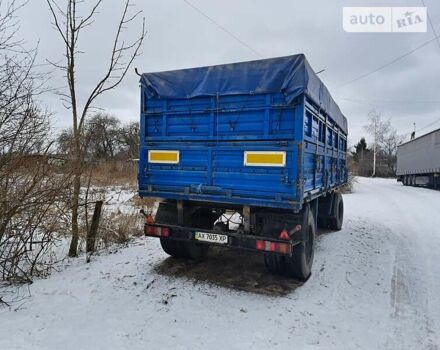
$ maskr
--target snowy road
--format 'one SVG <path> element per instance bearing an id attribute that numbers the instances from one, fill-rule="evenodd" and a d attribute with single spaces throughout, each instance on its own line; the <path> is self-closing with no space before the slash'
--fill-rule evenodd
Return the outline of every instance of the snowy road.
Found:
<path id="1" fill-rule="evenodd" d="M 64 270 L 30 286 L 32 296 L 15 311 L 0 309 L 0 349 L 10 350 L 19 349 L 46 350 L 73 349 L 269 349 L 440 349 L 440 191 L 404 187 L 393 180 L 360 178 L 353 194 L 344 195 L 346 213 L 343 231 L 323 233 L 319 236 L 312 277 L 304 286 L 266 274 L 259 255 L 247 254 L 243 257 L 236 252 L 214 251 L 204 265 L 189 265 L 169 258 L 161 251 L 157 239 L 140 239 L 128 248 L 106 256 L 96 257 L 90 265 L 76 260 Z"/>

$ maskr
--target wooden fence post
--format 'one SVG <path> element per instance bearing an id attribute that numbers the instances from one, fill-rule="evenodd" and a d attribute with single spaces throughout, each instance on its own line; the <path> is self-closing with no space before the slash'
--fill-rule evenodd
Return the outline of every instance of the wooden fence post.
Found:
<path id="1" fill-rule="evenodd" d="M 96 247 L 95 246 L 97 232 L 98 230 L 101 213 L 102 205 L 103 205 L 103 201 L 96 201 L 94 211 L 91 224 L 90 229 L 87 234 L 86 247 L 86 252 L 89 253 L 94 252 Z"/>

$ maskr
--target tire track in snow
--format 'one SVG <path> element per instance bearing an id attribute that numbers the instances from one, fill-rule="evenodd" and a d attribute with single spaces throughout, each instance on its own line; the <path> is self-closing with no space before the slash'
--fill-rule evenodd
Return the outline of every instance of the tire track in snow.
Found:
<path id="1" fill-rule="evenodd" d="M 375 193 L 383 208 L 386 215 L 380 215 L 378 219 L 392 232 L 396 252 L 393 265 L 393 272 L 390 284 L 391 288 L 390 301 L 393 310 L 390 316 L 391 331 L 386 342 L 386 347 L 394 349 L 422 349 L 435 350 L 439 349 L 439 340 L 436 334 L 437 326 L 433 317 L 433 310 L 439 301 L 430 297 L 433 292 L 435 273 L 430 262 L 435 251 L 434 247 L 439 244 L 440 238 L 433 236 L 431 241 L 427 237 L 437 225 L 435 213 L 430 213 L 431 209 L 438 202 L 440 193 L 422 188 L 410 188 L 388 183 L 386 185 L 371 183 L 369 185 L 371 193 Z"/>

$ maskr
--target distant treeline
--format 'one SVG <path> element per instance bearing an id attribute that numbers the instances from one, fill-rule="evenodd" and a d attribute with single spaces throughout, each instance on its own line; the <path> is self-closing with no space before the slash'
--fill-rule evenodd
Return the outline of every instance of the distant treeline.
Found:
<path id="1" fill-rule="evenodd" d="M 97 162 L 112 160 L 122 160 L 137 159 L 139 151 L 139 122 L 133 122 L 124 124 L 116 117 L 106 113 L 98 113 L 87 119 L 83 130 L 83 134 L 81 138 L 84 155 L 86 161 Z M 73 142 L 72 129 L 66 129 L 62 131 L 57 140 L 58 150 L 60 154 L 70 154 Z"/>

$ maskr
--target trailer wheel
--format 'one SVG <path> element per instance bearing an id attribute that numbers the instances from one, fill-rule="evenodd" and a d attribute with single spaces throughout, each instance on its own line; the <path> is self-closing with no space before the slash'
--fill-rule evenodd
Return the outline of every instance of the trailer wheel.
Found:
<path id="1" fill-rule="evenodd" d="M 329 220 L 329 227 L 330 229 L 339 231 L 342 227 L 344 214 L 344 207 L 342 195 L 340 193 L 336 192 L 333 196 L 333 211 L 332 216 Z"/>
<path id="2" fill-rule="evenodd" d="M 417 186 L 416 183 L 416 175 L 412 175 L 411 178 L 411 186 Z"/>
<path id="3" fill-rule="evenodd" d="M 332 207 L 332 205 L 334 193 L 330 193 L 325 196 L 321 196 L 318 200 L 318 209 L 317 226 L 318 228 L 322 228 L 327 229 L 329 226 L 329 214 Z"/>
<path id="4" fill-rule="evenodd" d="M 304 220 L 303 230 L 304 229 L 303 235 L 304 241 L 294 246 L 292 257 L 285 257 L 285 272 L 288 276 L 301 281 L 304 281 L 308 279 L 310 275 L 314 257 L 314 248 L 316 229 L 314 217 L 311 210 L 306 210 Z"/>
<path id="5" fill-rule="evenodd" d="M 264 262 L 267 269 L 270 273 L 287 276 L 302 281 L 304 281 L 308 279 L 311 273 L 311 268 L 313 263 L 314 253 L 314 247 L 316 228 L 314 217 L 312 211 L 307 207 L 305 208 L 303 219 L 303 241 L 295 246 L 294 245 L 292 257 L 277 255 L 278 254 L 266 253 L 264 256 Z"/>
<path id="6" fill-rule="evenodd" d="M 182 259 L 187 258 L 187 254 L 184 247 L 183 242 L 176 241 L 171 239 L 164 238 L 160 238 L 160 242 L 163 250 L 164 250 L 164 252 L 173 257 Z"/>
<path id="7" fill-rule="evenodd" d="M 160 238 L 161 245 L 163 250 L 169 255 L 176 258 L 193 260 L 198 262 L 204 259 L 208 251 L 208 246 L 195 243 L 191 242 L 182 242 L 166 238 Z"/>
<path id="8" fill-rule="evenodd" d="M 177 224 L 177 208 L 174 203 L 165 201 L 160 203 L 155 217 L 155 222 L 159 224 L 171 224 L 169 225 Z M 178 241 L 166 238 L 160 238 L 160 241 L 162 248 L 167 254 L 176 258 L 187 258 L 187 254 L 183 242 Z"/>
<path id="9" fill-rule="evenodd" d="M 199 261 L 203 260 L 207 253 L 209 246 L 192 242 L 182 242 L 167 238 L 160 238 L 162 248 L 167 254 L 177 258 Z M 159 224 L 166 224 L 175 225 L 178 221 L 177 206 L 172 202 L 161 202 L 157 211 L 155 219 L 155 222 Z M 216 220 L 215 216 L 210 209 L 200 208 L 192 212 L 190 220 L 190 225 L 194 227 L 211 229 L 214 221 Z"/>

